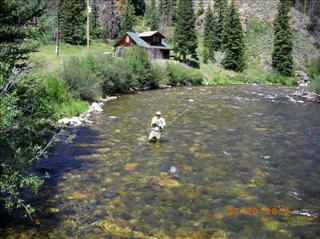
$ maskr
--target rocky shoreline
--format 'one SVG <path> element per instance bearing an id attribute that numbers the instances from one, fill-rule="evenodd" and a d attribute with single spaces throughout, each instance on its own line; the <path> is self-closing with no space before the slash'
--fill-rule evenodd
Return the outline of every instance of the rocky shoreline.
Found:
<path id="1" fill-rule="evenodd" d="M 103 110 L 102 108 L 104 104 L 110 101 L 117 99 L 117 97 L 115 96 L 108 96 L 108 97 L 98 100 L 100 101 L 94 102 L 92 103 L 87 111 L 83 113 L 78 116 L 76 116 L 69 118 L 63 118 L 59 120 L 58 121 L 59 124 L 63 126 L 74 127 L 81 126 L 81 125 L 86 123 L 89 124 L 94 123 L 92 122 L 94 121 L 90 120 L 90 116 L 93 114 L 102 112 Z"/>
<path id="2" fill-rule="evenodd" d="M 302 95 L 300 95 L 297 91 L 296 93 L 295 91 L 294 96 L 298 97 L 303 101 L 311 102 L 316 103 L 320 103 L 320 95 L 317 94 L 313 92 L 306 92 L 306 94 Z"/>

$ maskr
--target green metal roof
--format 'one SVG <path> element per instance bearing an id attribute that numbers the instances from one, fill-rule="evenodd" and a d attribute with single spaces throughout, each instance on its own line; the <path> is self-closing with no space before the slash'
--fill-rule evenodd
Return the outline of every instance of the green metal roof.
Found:
<path id="1" fill-rule="evenodd" d="M 143 39 L 139 37 L 139 33 L 131 32 L 127 32 L 127 33 L 134 42 L 139 46 L 149 49 L 157 49 L 170 50 L 170 47 L 166 42 L 162 41 L 162 45 L 164 46 L 153 46 L 144 41 Z"/>
<path id="2" fill-rule="evenodd" d="M 139 34 L 134 32 L 127 32 L 127 33 L 137 45 L 138 45 L 145 48 L 149 48 L 150 46 L 149 44 L 139 37 Z"/>

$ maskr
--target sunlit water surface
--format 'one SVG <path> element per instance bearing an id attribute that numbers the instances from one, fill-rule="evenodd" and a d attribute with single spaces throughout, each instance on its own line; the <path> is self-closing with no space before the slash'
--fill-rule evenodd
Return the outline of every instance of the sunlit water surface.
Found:
<path id="1" fill-rule="evenodd" d="M 37 210 L 34 222 L 19 218 L 2 219 L 0 235 L 9 238 L 279 238 L 316 238 L 320 236 L 319 210 L 320 206 L 320 105 L 309 103 L 297 104 L 290 102 L 285 96 L 293 92 L 292 88 L 264 86 L 216 86 L 212 87 L 188 87 L 151 91 L 122 96 L 106 105 L 103 113 L 94 116 L 94 124 L 71 130 L 78 136 L 71 145 L 60 141 L 50 158 L 36 166 L 38 170 L 47 171 L 51 176 L 40 190 L 37 198 L 31 201 Z M 160 110 L 169 124 L 160 143 L 154 144 L 143 143 L 149 134 L 151 118 L 156 110 Z M 278 208 L 288 208 L 288 215 L 280 212 Z M 250 208 L 257 208 L 258 216 L 250 212 Z M 175 167 L 176 173 L 170 173 L 170 167 Z M 269 214 L 268 208 L 277 210 Z M 234 212 L 239 207 L 239 213 Z"/>

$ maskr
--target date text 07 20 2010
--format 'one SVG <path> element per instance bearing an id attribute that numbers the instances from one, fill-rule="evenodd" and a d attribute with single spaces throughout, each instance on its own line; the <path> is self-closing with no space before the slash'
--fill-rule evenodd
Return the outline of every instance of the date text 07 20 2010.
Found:
<path id="1" fill-rule="evenodd" d="M 278 215 L 283 216 L 288 216 L 289 212 L 289 209 L 287 208 L 271 208 L 273 207 L 267 208 L 263 208 L 251 207 L 245 208 L 229 207 L 227 213 L 228 211 L 228 216 L 246 215 L 257 216 L 274 216 Z"/>

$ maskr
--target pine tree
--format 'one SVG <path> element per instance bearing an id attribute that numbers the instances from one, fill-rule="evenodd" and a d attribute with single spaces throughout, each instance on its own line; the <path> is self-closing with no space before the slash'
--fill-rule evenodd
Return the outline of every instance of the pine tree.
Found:
<path id="1" fill-rule="evenodd" d="M 11 74 L 13 67 L 19 68 L 25 66 L 25 62 L 28 58 L 29 53 L 36 50 L 37 47 L 30 39 L 34 38 L 36 27 L 31 24 L 26 24 L 34 17 L 39 17 L 43 13 L 44 7 L 41 1 L 37 1 L 5 0 L 1 1 L 0 10 L 0 90 L 2 85 L 2 84 Z"/>
<path id="2" fill-rule="evenodd" d="M 138 16 L 142 16 L 144 15 L 146 6 L 145 5 L 145 1 L 143 0 L 132 0 L 131 4 L 133 5 L 134 9 L 134 14 Z"/>
<path id="3" fill-rule="evenodd" d="M 293 67 L 293 58 L 292 54 L 293 48 L 293 37 L 292 30 L 289 24 L 290 19 L 288 15 L 291 5 L 291 0 L 280 0 L 278 8 L 278 14 L 275 20 L 274 25 L 274 49 L 272 55 L 272 64 L 273 68 L 283 75 L 288 76 L 292 75 Z"/>
<path id="4" fill-rule="evenodd" d="M 93 39 L 99 39 L 101 34 L 101 28 L 99 20 L 99 14 L 97 5 L 96 0 L 93 0 L 92 3 L 92 10 L 90 16 L 90 35 L 92 38 Z"/>
<path id="5" fill-rule="evenodd" d="M 203 32 L 204 44 L 208 51 L 209 59 L 213 60 L 214 58 L 214 51 L 217 50 L 217 46 L 216 29 L 216 20 L 210 6 L 209 6 L 206 11 L 204 22 L 204 30 Z"/>
<path id="6" fill-rule="evenodd" d="M 124 33 L 129 31 L 133 31 L 133 27 L 135 23 L 135 10 L 133 5 L 132 4 L 131 0 L 126 0 L 125 3 L 124 7 L 124 11 L 121 18 L 121 33 L 124 34 Z"/>
<path id="7" fill-rule="evenodd" d="M 157 30 L 159 29 L 160 19 L 159 9 L 156 5 L 156 4 L 155 0 L 151 0 L 149 5 L 147 5 L 145 15 L 145 17 L 147 25 L 149 25 L 151 30 Z"/>
<path id="8" fill-rule="evenodd" d="M 227 8 L 225 18 L 224 24 L 225 38 L 224 37 L 225 42 L 224 47 L 225 53 L 225 57 L 223 61 L 224 68 L 236 71 L 240 71 L 244 70 L 245 64 L 244 47 L 245 49 L 244 42 L 244 35 L 240 19 L 239 13 L 233 1 L 232 4 Z"/>
<path id="9" fill-rule="evenodd" d="M 86 39 L 85 35 L 85 31 L 86 13 L 85 15 L 86 7 L 86 0 L 60 0 L 59 9 L 60 32 L 60 36 L 62 40 L 63 40 L 67 43 L 79 45 L 77 44 L 84 44 Z"/>
<path id="10" fill-rule="evenodd" d="M 204 5 L 203 0 L 198 0 L 198 4 L 197 15 L 198 17 L 202 15 L 204 12 Z"/>
<path id="11" fill-rule="evenodd" d="M 120 32 L 120 14 L 118 10 L 117 0 L 107 0 L 104 4 L 102 10 L 101 18 L 102 28 L 102 34 L 104 39 L 115 39 L 119 36 Z"/>
<path id="12" fill-rule="evenodd" d="M 178 58 L 182 58 L 185 63 L 187 55 L 191 55 L 192 58 L 197 59 L 197 38 L 195 28 L 195 20 L 193 8 L 192 4 L 192 0 L 179 0 L 178 7 L 179 11 L 177 11 L 176 16 L 175 26 L 173 38 L 174 47 L 174 51 L 178 54 Z"/>
<path id="13" fill-rule="evenodd" d="M 217 49 L 222 50 L 223 46 L 224 39 L 224 18 L 227 5 L 227 1 L 225 0 L 216 0 L 214 7 L 214 13 L 217 17 L 215 34 L 216 36 L 217 41 L 216 45 Z"/>

